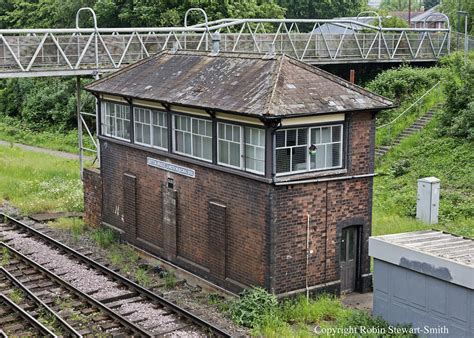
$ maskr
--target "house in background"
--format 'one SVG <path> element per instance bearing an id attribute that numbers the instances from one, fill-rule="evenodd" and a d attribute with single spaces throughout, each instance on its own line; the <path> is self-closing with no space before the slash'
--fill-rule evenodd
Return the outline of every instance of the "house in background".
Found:
<path id="1" fill-rule="evenodd" d="M 439 4 L 425 11 L 414 11 L 410 13 L 410 19 L 408 11 L 389 12 L 389 16 L 397 17 L 410 23 L 410 27 L 415 28 L 443 28 L 447 26 L 447 22 L 446 18 L 443 14 L 439 12 Z"/>
<path id="2" fill-rule="evenodd" d="M 251 286 L 261 286 L 278 295 L 286 296 L 308 291 L 315 292 L 368 291 L 371 287 L 370 260 L 368 254 L 368 239 L 371 233 L 375 135 L 375 117 L 378 111 L 393 107 L 391 102 L 326 72 L 284 55 L 262 57 L 254 54 L 165 51 L 114 73 L 85 87 L 99 99 L 100 136 L 100 172 L 84 171 L 85 219 L 90 223 L 103 224 L 119 231 L 124 240 L 178 266 L 232 291 L 238 291 Z"/>

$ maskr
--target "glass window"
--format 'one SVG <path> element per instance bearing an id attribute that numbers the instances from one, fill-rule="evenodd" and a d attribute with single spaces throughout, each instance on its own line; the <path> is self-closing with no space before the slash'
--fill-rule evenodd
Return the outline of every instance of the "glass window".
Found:
<path id="1" fill-rule="evenodd" d="M 310 169 L 317 170 L 337 168 L 342 166 L 342 125 L 337 125 L 335 126 L 310 128 L 310 144 L 315 146 L 316 150 L 314 154 L 310 154 Z"/>
<path id="2" fill-rule="evenodd" d="M 102 134 L 108 136 L 113 137 L 119 139 L 130 141 L 130 106 L 116 103 L 102 101 L 101 105 L 102 115 Z"/>
<path id="3" fill-rule="evenodd" d="M 174 115 L 174 152 L 209 161 L 212 161 L 212 122 L 207 120 L 189 117 L 187 116 Z"/>
<path id="4" fill-rule="evenodd" d="M 135 143 L 139 144 L 167 150 L 168 146 L 167 126 L 166 113 L 164 112 L 156 111 L 144 108 L 134 107 L 134 127 L 135 125 L 134 133 Z"/>
<path id="5" fill-rule="evenodd" d="M 307 135 L 308 129 L 306 128 L 301 128 L 297 129 L 281 130 L 276 132 L 276 165 L 277 173 L 284 173 L 306 171 L 307 167 L 308 139 Z"/>
<path id="6" fill-rule="evenodd" d="M 250 172 L 254 172 L 260 174 L 265 174 L 265 130 L 257 128 L 245 127 L 245 169 Z"/>
<path id="7" fill-rule="evenodd" d="M 277 174 L 291 173 L 339 168 L 342 166 L 342 125 L 335 125 L 331 126 L 327 126 L 281 130 L 277 131 L 275 136 L 276 164 L 276 170 Z"/>
<path id="8" fill-rule="evenodd" d="M 237 125 L 218 122 L 218 164 L 232 167 L 263 175 L 265 171 L 265 130 L 263 129 L 248 127 L 242 127 Z"/>

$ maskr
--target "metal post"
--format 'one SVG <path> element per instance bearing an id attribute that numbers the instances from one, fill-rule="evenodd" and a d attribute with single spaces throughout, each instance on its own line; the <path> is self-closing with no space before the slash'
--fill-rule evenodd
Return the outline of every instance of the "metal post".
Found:
<path id="1" fill-rule="evenodd" d="M 96 152 L 97 164 L 100 168 L 100 142 L 99 137 L 101 128 L 100 124 L 100 120 L 99 111 L 100 113 L 99 105 L 99 101 L 96 96 L 95 100 L 96 112 L 96 135 L 97 143 Z M 94 75 L 95 80 L 99 80 L 100 76 L 98 72 L 95 76 Z M 133 110 L 129 113 L 133 114 Z"/>
<path id="2" fill-rule="evenodd" d="M 76 76 L 76 103 L 78 127 L 78 137 L 79 153 L 80 173 L 81 181 L 83 178 L 83 132 L 82 128 L 81 109 L 81 80 L 80 76 Z"/>
<path id="3" fill-rule="evenodd" d="M 465 22 L 464 37 L 465 38 L 464 45 L 464 54 L 465 64 L 467 64 L 468 54 L 468 12 L 464 11 L 459 11 L 457 12 L 458 16 L 458 29 L 459 31 L 460 24 L 460 20 L 463 15 L 464 17 Z"/>

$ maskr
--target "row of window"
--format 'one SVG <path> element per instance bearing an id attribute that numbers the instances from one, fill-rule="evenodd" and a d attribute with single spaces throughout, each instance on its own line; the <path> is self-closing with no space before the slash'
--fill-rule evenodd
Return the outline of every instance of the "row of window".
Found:
<path id="1" fill-rule="evenodd" d="M 342 168 L 343 148 L 343 127 L 341 123 L 336 125 L 278 130 L 275 136 L 276 174 L 299 173 L 309 171 Z M 263 129 L 218 122 L 217 127 L 217 164 L 258 174 L 265 174 L 265 130 Z M 172 119 L 172 152 L 206 161 L 212 163 L 212 122 L 205 119 L 173 114 Z M 144 108 L 133 107 L 134 131 L 134 143 L 163 150 L 169 150 L 167 113 Z M 130 106 L 108 102 L 102 102 L 102 133 L 107 136 L 130 141 Z"/>
<path id="2" fill-rule="evenodd" d="M 249 127 L 243 127 L 231 124 L 218 122 L 217 164 L 264 175 L 265 151 L 265 130 Z M 172 149 L 175 153 L 203 160 L 212 163 L 212 122 L 204 119 L 179 115 L 173 115 L 172 136 Z M 134 117 L 134 143 L 163 150 L 168 150 L 168 126 L 166 112 L 159 111 L 143 108 L 133 107 Z M 124 140 L 130 141 L 130 106 L 108 102 L 102 102 L 102 118 L 103 122 L 102 131 L 104 135 Z"/>

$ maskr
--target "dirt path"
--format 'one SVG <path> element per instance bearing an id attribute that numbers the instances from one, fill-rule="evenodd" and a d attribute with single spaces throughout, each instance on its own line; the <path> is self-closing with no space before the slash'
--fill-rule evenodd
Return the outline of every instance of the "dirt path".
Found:
<path id="1" fill-rule="evenodd" d="M 33 146 L 16 143 L 13 143 L 6 141 L 1 141 L 0 139 L 0 145 L 6 146 L 10 146 L 13 144 L 13 146 L 26 150 L 35 152 L 48 154 L 54 156 L 60 157 L 73 160 L 77 160 L 79 159 L 79 155 L 77 154 L 60 151 L 44 148 Z M 93 161 L 94 158 L 89 156 L 84 156 L 84 159 L 89 161 Z"/>

